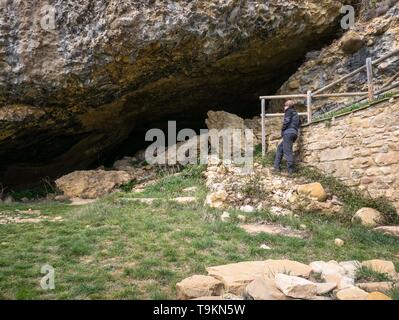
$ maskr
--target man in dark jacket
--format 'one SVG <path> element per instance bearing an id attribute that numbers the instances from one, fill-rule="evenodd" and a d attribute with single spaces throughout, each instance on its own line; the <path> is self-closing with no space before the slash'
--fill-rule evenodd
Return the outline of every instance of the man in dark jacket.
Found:
<path id="1" fill-rule="evenodd" d="M 293 143 L 297 140 L 299 132 L 300 120 L 298 113 L 295 109 L 295 102 L 290 100 L 285 102 L 285 111 L 284 120 L 282 128 L 282 134 L 283 142 L 279 144 L 275 160 L 274 168 L 279 171 L 281 170 L 281 163 L 283 156 L 286 158 L 288 166 L 288 171 L 291 175 L 294 171 L 295 164 L 293 152 Z"/>

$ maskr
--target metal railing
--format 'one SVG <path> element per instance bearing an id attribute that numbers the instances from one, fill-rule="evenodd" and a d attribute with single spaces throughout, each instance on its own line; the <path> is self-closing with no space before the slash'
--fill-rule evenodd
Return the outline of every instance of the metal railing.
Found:
<path id="1" fill-rule="evenodd" d="M 313 92 L 309 90 L 306 94 L 294 94 L 280 95 L 260 96 L 261 104 L 262 139 L 262 155 L 265 156 L 266 152 L 266 117 L 279 117 L 284 115 L 284 113 L 276 113 L 266 114 L 266 100 L 297 99 L 306 99 L 307 112 L 298 114 L 302 116 L 307 116 L 308 124 L 312 123 L 312 103 L 314 99 L 337 97 L 367 97 L 370 102 L 374 101 L 376 94 L 380 94 L 398 86 L 399 86 L 399 83 L 393 84 L 396 78 L 399 78 L 399 74 L 397 74 L 389 80 L 389 82 L 378 91 L 375 90 L 374 83 L 373 66 L 377 65 L 386 60 L 394 56 L 399 55 L 399 48 L 396 49 L 380 58 L 373 61 L 371 58 L 367 58 L 365 65 L 351 72 L 337 80 Z M 367 74 L 367 82 L 368 92 L 355 92 L 333 93 L 322 93 L 327 90 L 344 81 L 355 76 L 366 69 Z"/>

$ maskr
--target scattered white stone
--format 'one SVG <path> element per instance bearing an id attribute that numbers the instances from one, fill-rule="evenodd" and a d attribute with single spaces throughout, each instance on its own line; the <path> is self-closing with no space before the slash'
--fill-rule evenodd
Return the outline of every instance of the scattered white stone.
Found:
<path id="1" fill-rule="evenodd" d="M 338 238 L 334 240 L 335 245 L 339 247 L 340 247 L 344 246 L 345 242 L 341 239 Z"/>
<path id="2" fill-rule="evenodd" d="M 261 249 L 266 250 L 271 250 L 272 248 L 265 244 L 262 244 L 260 247 Z"/>
<path id="3" fill-rule="evenodd" d="M 68 205 L 74 206 L 78 206 L 90 204 L 94 203 L 98 200 L 92 199 L 85 199 L 77 198 L 74 198 L 70 199 L 70 204 Z"/>
<path id="4" fill-rule="evenodd" d="M 301 224 L 300 227 L 301 230 L 307 230 L 307 226 L 305 224 Z"/>
<path id="5" fill-rule="evenodd" d="M 244 205 L 246 206 L 241 206 L 240 209 L 240 211 L 247 213 L 251 213 L 255 212 L 255 208 L 254 207 L 249 205 Z"/>
<path id="6" fill-rule="evenodd" d="M 193 192 L 197 191 L 197 187 L 193 186 L 194 187 L 190 187 L 183 189 L 183 192 L 187 193 L 192 192 Z"/>
<path id="7" fill-rule="evenodd" d="M 247 217 L 243 215 L 238 215 L 237 217 L 240 222 L 246 222 Z"/>
<path id="8" fill-rule="evenodd" d="M 226 212 L 224 212 L 221 216 L 221 220 L 224 222 L 228 222 L 230 219 L 230 213 Z"/>
<path id="9" fill-rule="evenodd" d="M 178 197 L 171 200 L 174 201 L 178 203 L 183 204 L 195 203 L 198 200 L 194 197 Z"/>
<path id="10" fill-rule="evenodd" d="M 290 210 L 274 206 L 270 208 L 270 213 L 277 216 L 292 216 L 293 214 L 294 213 Z"/>

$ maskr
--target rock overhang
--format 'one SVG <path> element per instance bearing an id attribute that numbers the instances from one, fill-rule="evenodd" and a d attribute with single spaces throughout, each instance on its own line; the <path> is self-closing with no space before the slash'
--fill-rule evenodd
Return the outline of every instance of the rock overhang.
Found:
<path id="1" fill-rule="evenodd" d="M 243 3 L 211 1 L 174 3 L 168 2 L 144 2 L 134 0 L 121 4 L 117 1 L 90 1 L 79 5 L 72 1 L 53 1 L 59 13 L 56 17 L 56 29 L 49 33 L 28 20 L 43 6 L 45 1 L 40 1 L 35 5 L 20 4 L 3 8 L 15 30 L 7 33 L 7 25 L 0 25 L 2 40 L 6 49 L 0 55 L 5 67 L 0 74 L 0 112 L 20 106 L 30 111 L 23 117 L 11 121 L 5 117 L 1 118 L 0 154 L 2 158 L 2 180 L 15 180 L 14 172 L 23 172 L 19 168 L 26 168 L 25 179 L 30 167 L 35 170 L 32 179 L 42 176 L 56 176 L 94 163 L 105 154 L 112 152 L 124 141 L 137 137 L 138 133 L 162 124 L 170 119 L 180 121 L 182 125 L 200 126 L 208 109 L 223 109 L 240 114 L 258 114 L 258 96 L 265 93 L 273 93 L 297 68 L 308 51 L 321 46 L 333 37 L 339 25 L 341 1 L 328 1 L 321 7 L 317 1 L 298 2 L 285 0 L 277 1 L 247 1 Z"/>

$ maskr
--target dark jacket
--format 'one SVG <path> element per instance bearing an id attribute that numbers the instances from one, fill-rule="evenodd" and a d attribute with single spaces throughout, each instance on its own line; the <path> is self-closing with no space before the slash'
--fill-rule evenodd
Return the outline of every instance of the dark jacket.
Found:
<path id="1" fill-rule="evenodd" d="M 300 118 L 296 110 L 292 107 L 290 107 L 285 111 L 284 120 L 282 128 L 282 136 L 286 135 L 287 134 L 294 134 L 298 135 L 299 131 L 300 122 Z"/>

